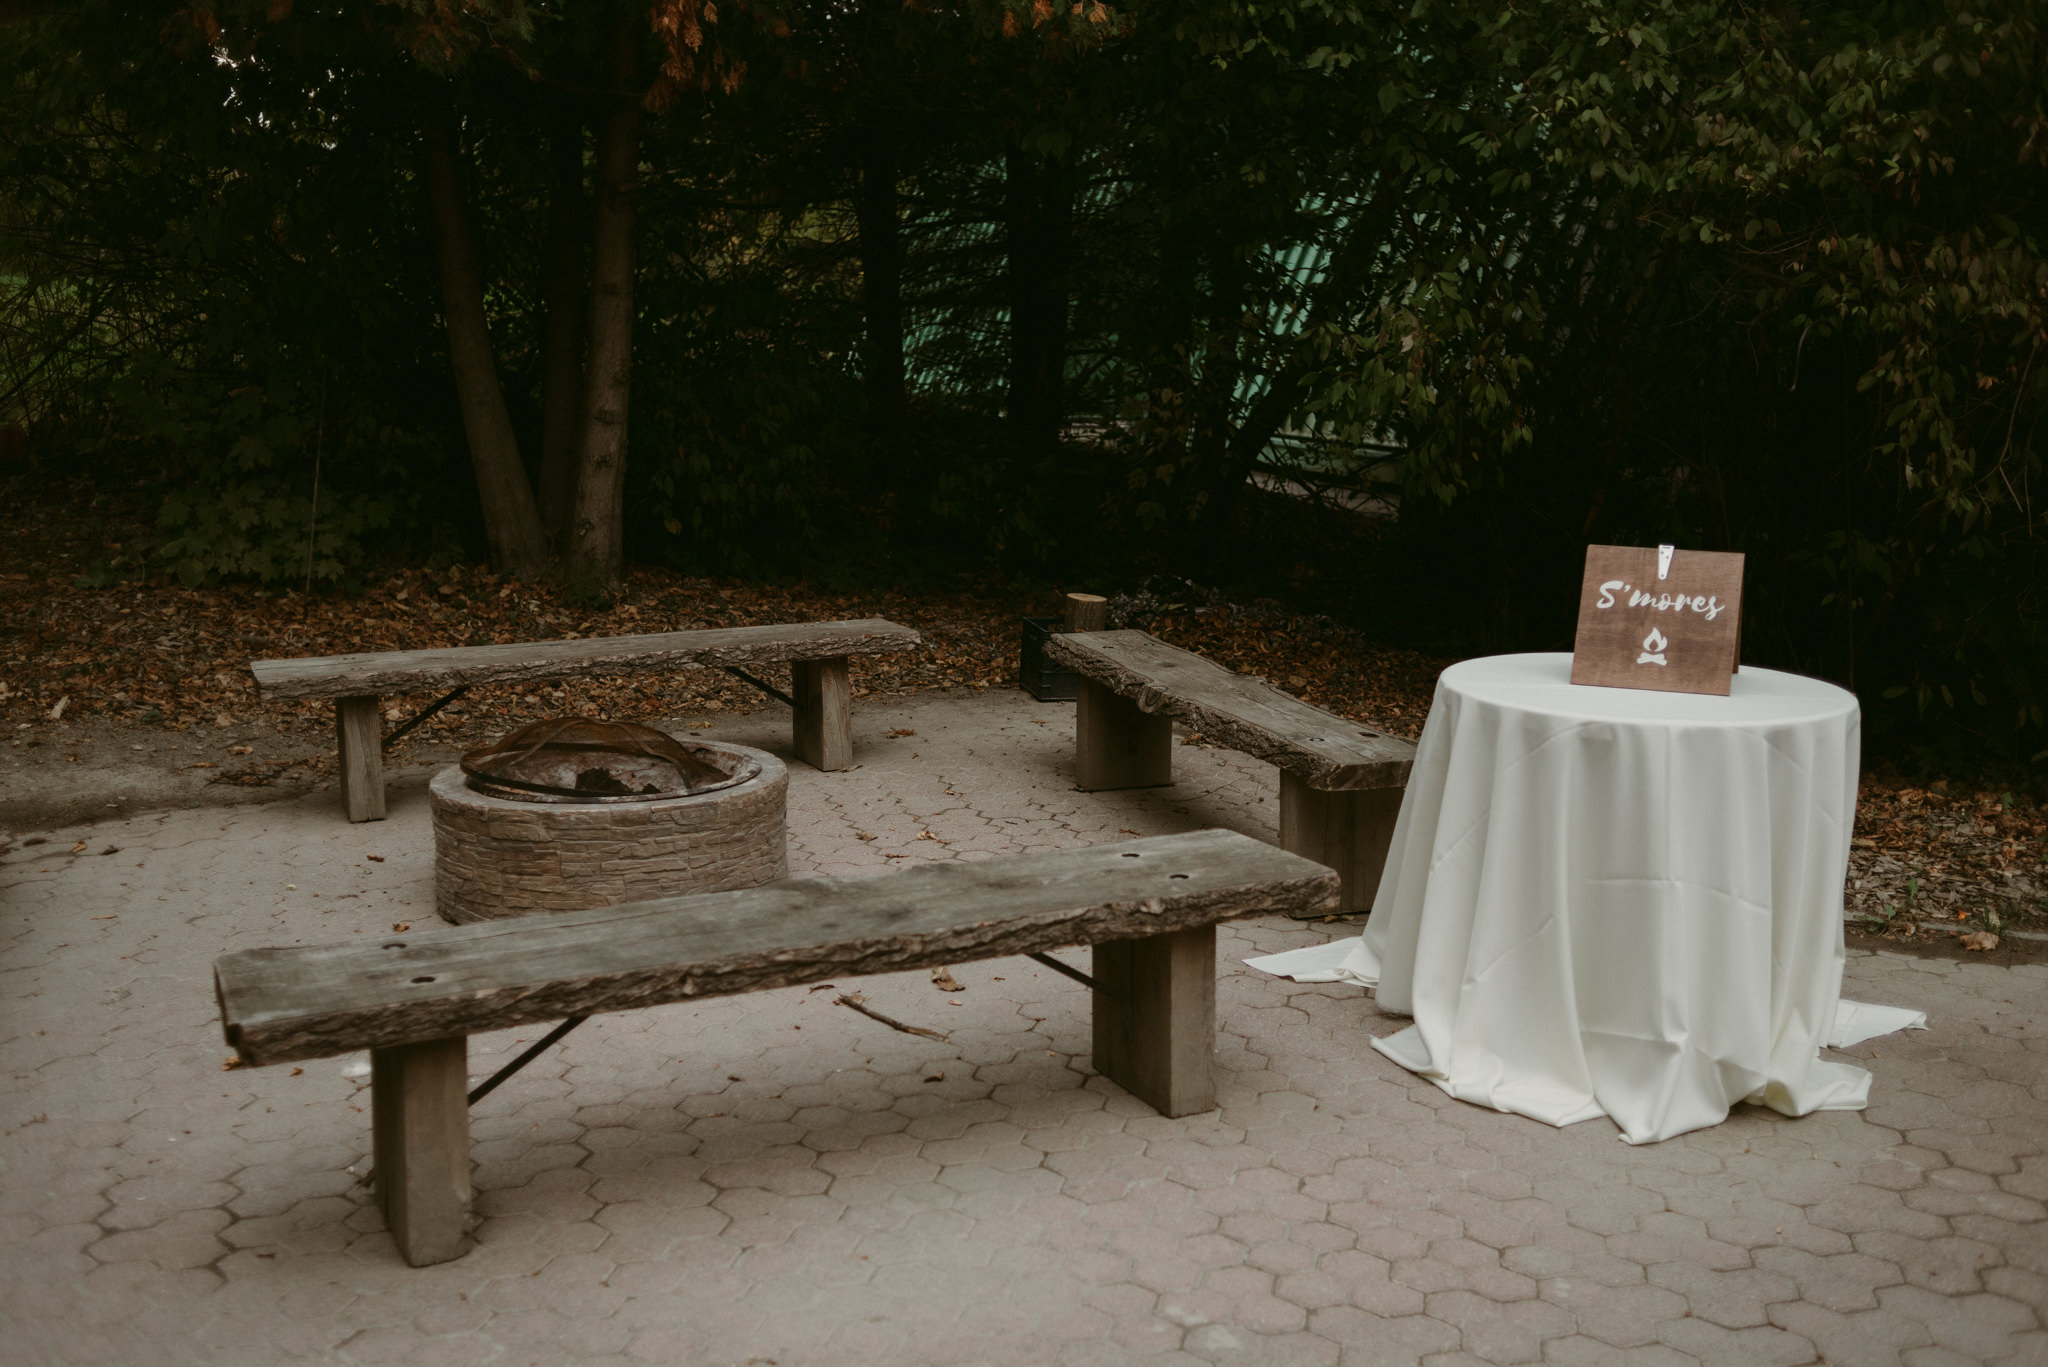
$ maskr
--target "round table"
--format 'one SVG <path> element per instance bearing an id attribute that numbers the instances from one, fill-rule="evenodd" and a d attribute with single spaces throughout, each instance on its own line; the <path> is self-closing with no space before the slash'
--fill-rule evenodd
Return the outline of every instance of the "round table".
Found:
<path id="1" fill-rule="evenodd" d="M 1720 1122 L 1736 1101 L 1756 1101 L 1790 1115 L 1865 1105 L 1869 1073 L 1818 1058 L 1820 1048 L 1918 1023 L 1917 1013 L 1861 1007 L 1860 1029 L 1836 1022 L 1844 957 L 1842 897 L 1856 797 L 1861 713 L 1854 695 L 1821 680 L 1744 667 L 1727 697 L 1571 685 L 1569 653 L 1470 659 L 1443 671 L 1412 769 L 1371 919 L 1361 939 L 1323 956 L 1337 971 L 1294 975 L 1376 982 L 1381 1006 L 1415 1023 L 1374 1047 L 1461 1098 L 1560 1125 L 1608 1114 L 1631 1143 L 1650 1142 Z"/>

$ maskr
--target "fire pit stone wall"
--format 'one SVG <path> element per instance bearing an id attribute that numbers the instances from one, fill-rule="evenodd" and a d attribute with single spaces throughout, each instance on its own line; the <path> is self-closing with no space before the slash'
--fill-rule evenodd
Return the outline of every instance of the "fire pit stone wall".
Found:
<path id="1" fill-rule="evenodd" d="M 713 742 L 692 742 L 714 762 L 743 755 L 760 766 L 756 776 L 734 787 L 643 802 L 568 804 L 516 801 L 475 791 L 455 765 L 441 771 L 429 785 L 436 853 L 436 903 L 442 919 L 456 923 L 593 908 L 668 896 L 751 887 L 786 876 L 786 766 L 767 752 Z"/>

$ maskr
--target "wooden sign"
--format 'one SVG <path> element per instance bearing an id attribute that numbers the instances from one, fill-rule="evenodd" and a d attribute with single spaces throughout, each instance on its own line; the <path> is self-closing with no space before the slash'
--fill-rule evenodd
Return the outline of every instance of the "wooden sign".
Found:
<path id="1" fill-rule="evenodd" d="M 1739 553 L 1684 551 L 1668 546 L 1650 547 L 1588 546 L 1571 675 L 1574 684 L 1727 695 L 1739 664 L 1741 596 L 1745 556 Z"/>

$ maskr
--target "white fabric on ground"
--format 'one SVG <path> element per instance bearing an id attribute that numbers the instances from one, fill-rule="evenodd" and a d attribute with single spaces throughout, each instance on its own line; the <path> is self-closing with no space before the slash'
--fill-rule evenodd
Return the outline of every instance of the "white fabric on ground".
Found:
<path id="1" fill-rule="evenodd" d="M 1751 667 L 1738 673 L 1728 698 L 1571 685 L 1568 653 L 1471 659 L 1445 670 L 1418 750 L 1371 920 L 1361 938 L 1247 961 L 1296 980 L 1377 983 L 1380 1005 L 1416 1023 L 1373 1047 L 1463 1099 L 1562 1125 L 1607 1113 L 1631 1143 L 1651 1142 L 1720 1122 L 1736 1101 L 1754 1101 L 1790 1115 L 1866 1105 L 1867 1071 L 1818 1058 L 1820 1048 L 1925 1023 L 1919 1012 L 1838 1002 L 1843 963 L 1842 892 L 1855 799 L 1860 719 L 1855 697 L 1825 682 Z"/>
<path id="2" fill-rule="evenodd" d="M 1904 1029 L 1927 1029 L 1925 1013 L 1912 1009 L 1851 1001 L 1843 999 L 1838 1001 L 1833 1027 L 1826 1042 L 1830 1047 L 1843 1048 Z"/>

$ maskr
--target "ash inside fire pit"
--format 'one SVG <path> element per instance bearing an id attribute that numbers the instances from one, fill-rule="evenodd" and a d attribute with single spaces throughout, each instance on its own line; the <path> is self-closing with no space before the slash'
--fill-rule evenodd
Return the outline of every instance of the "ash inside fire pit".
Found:
<path id="1" fill-rule="evenodd" d="M 429 785 L 436 851 L 436 903 L 442 918 L 459 923 L 545 912 L 579 910 L 668 896 L 752 887 L 786 875 L 786 768 L 774 755 L 744 746 L 702 740 L 680 741 L 651 727 L 571 718 L 535 723 L 443 770 Z"/>

